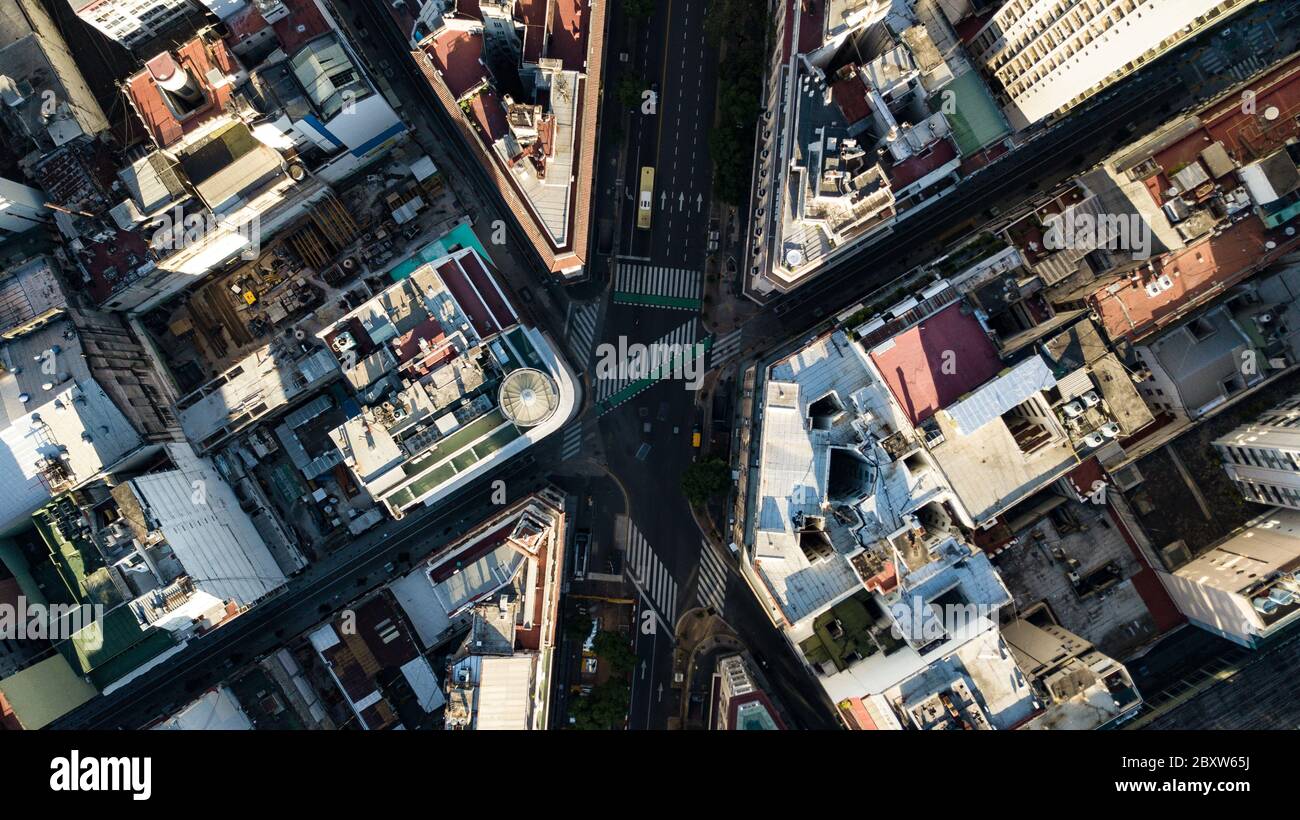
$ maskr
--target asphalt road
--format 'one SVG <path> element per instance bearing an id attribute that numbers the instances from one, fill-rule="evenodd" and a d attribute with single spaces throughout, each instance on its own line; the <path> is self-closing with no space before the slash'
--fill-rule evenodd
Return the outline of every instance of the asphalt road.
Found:
<path id="1" fill-rule="evenodd" d="M 619 214 L 616 231 L 617 264 L 689 271 L 702 276 L 706 257 L 712 169 L 707 147 L 717 81 L 717 54 L 704 42 L 704 0 L 673 0 L 659 5 L 652 20 L 627 43 L 621 9 L 615 4 L 606 69 L 606 89 L 616 89 L 625 71 L 660 90 L 654 115 L 625 109 L 614 91 L 607 92 L 603 120 L 607 135 L 602 144 L 599 215 Z M 674 643 L 671 633 L 682 614 L 703 604 L 710 591 L 701 592 L 703 539 L 680 488 L 680 476 L 697 455 L 690 442 L 693 425 L 708 426 L 708 414 L 695 409 L 696 392 L 682 380 L 666 379 L 598 418 L 606 465 L 625 492 L 633 540 L 641 539 L 640 555 L 652 554 L 648 570 L 638 575 L 636 562 L 626 555 L 624 565 L 639 592 L 634 649 L 640 661 L 633 674 L 629 729 L 662 729 L 681 709 L 672 681 Z M 800 727 L 834 728 L 831 708 L 738 575 L 731 555 L 718 555 L 713 566 L 725 566 L 722 615 L 750 648 L 776 671 L 774 685 Z M 651 343 L 698 317 L 699 312 L 619 303 L 610 300 L 605 306 L 602 343 Z M 636 194 L 641 166 L 656 168 L 654 211 L 650 230 L 636 228 Z M 621 143 L 608 138 L 626 127 L 626 138 Z M 695 340 L 705 335 L 697 321 Z"/>

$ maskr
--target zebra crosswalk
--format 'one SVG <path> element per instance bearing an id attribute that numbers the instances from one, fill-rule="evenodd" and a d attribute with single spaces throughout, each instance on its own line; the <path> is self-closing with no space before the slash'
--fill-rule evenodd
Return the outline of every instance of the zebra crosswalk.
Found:
<path id="1" fill-rule="evenodd" d="M 704 283 L 702 273 L 691 270 L 620 262 L 615 273 L 614 302 L 637 304 L 674 309 L 697 310 L 701 307 Z"/>
<path id="2" fill-rule="evenodd" d="M 596 397 L 598 402 L 613 402 L 605 409 L 611 409 L 662 378 L 671 375 L 679 356 L 699 355 L 688 347 L 694 344 L 698 333 L 698 320 L 693 318 L 647 347 L 647 358 L 645 367 L 639 367 L 633 361 L 619 361 L 616 373 L 602 373 L 599 367 L 595 373 Z"/>
<path id="3" fill-rule="evenodd" d="M 561 432 L 561 445 L 560 460 L 565 461 L 579 454 L 581 450 L 585 433 L 585 429 L 582 420 L 577 420 Z"/>
<path id="4" fill-rule="evenodd" d="M 676 582 L 634 523 L 629 520 L 627 544 L 626 566 L 635 584 L 667 625 L 671 627 L 675 620 L 678 592 Z"/>
<path id="5" fill-rule="evenodd" d="M 590 360 L 597 335 L 597 321 L 600 307 L 599 302 L 592 302 L 579 304 L 570 302 L 566 322 L 565 333 L 569 340 L 571 348 L 579 367 L 584 368 Z"/>
<path id="6" fill-rule="evenodd" d="M 716 339 L 711 347 L 709 365 L 710 369 L 717 368 L 738 353 L 741 347 L 743 328 L 739 328 Z"/>
<path id="7" fill-rule="evenodd" d="M 726 597 L 727 572 L 722 560 L 706 541 L 702 540 L 700 569 L 697 590 L 697 599 L 702 607 L 712 608 L 718 614 L 723 614 Z"/>

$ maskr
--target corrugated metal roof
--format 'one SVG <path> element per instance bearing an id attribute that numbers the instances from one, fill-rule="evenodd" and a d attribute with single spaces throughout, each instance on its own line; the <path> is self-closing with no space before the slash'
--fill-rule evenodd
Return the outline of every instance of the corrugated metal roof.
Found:
<path id="1" fill-rule="evenodd" d="M 481 660 L 481 679 L 477 694 L 477 713 L 475 728 L 481 730 L 520 730 L 528 728 L 528 720 L 533 657 L 528 655 L 518 655 L 507 658 L 486 657 Z"/>
<path id="2" fill-rule="evenodd" d="M 1047 365 L 1040 356 L 1035 355 L 1018 364 L 1008 372 L 980 388 L 966 398 L 949 407 L 947 411 L 962 433 L 969 435 L 1038 392 L 1056 385 L 1056 381 Z"/>

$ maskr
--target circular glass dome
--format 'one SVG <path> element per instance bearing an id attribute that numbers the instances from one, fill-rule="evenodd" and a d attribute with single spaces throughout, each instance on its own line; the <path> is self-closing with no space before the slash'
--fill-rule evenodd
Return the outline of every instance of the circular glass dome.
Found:
<path id="1" fill-rule="evenodd" d="M 548 419 L 558 406 L 559 401 L 555 384 L 550 377 L 538 370 L 526 368 L 512 372 L 503 380 L 500 390 L 500 406 L 504 414 L 514 423 L 522 427 L 531 427 L 540 424 Z"/>

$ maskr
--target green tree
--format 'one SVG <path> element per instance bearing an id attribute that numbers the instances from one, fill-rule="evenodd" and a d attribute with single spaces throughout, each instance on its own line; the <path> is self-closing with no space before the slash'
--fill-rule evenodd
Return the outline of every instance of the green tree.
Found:
<path id="1" fill-rule="evenodd" d="M 705 37 L 710 44 L 722 50 L 721 75 L 728 79 L 719 86 L 718 109 L 718 125 L 709 131 L 708 142 L 716 173 L 715 187 L 720 199 L 734 205 L 743 205 L 748 201 L 752 171 L 755 134 L 759 112 L 770 27 L 765 4 L 756 0 L 712 0 L 705 15 Z"/>
<path id="2" fill-rule="evenodd" d="M 637 657 L 632 651 L 626 638 L 618 633 L 602 630 L 595 637 L 593 641 L 593 647 L 597 657 L 608 663 L 613 673 L 620 676 L 625 675 L 636 667 Z"/>
<path id="3" fill-rule="evenodd" d="M 575 612 L 568 616 L 565 631 L 566 636 L 572 640 L 577 641 L 584 641 L 591 631 L 593 623 L 591 616 Z"/>
<path id="4" fill-rule="evenodd" d="M 626 681 L 618 678 L 613 678 L 595 687 L 590 694 L 572 701 L 570 707 L 570 714 L 574 719 L 573 728 L 588 731 L 606 731 L 621 727 L 625 721 L 630 703 L 630 691 Z"/>
<path id="5" fill-rule="evenodd" d="M 653 13 L 655 6 L 655 0 L 624 0 L 624 9 L 627 16 L 633 23 L 643 23 L 649 20 Z"/>
<path id="6" fill-rule="evenodd" d="M 642 103 L 642 94 L 646 87 L 641 78 L 633 74 L 628 74 L 623 76 L 617 87 L 617 93 L 620 104 L 629 109 L 637 109 Z"/>
<path id="7" fill-rule="evenodd" d="M 731 485 L 730 471 L 725 461 L 715 457 L 692 463 L 684 472 L 681 480 L 683 492 L 690 503 L 697 506 L 705 504 L 711 499 L 724 493 Z"/>

